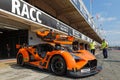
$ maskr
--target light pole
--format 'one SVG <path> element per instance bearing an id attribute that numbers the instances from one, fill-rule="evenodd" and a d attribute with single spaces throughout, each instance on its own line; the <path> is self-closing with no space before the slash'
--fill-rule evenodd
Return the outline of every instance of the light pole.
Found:
<path id="1" fill-rule="evenodd" d="M 92 16 L 92 6 L 93 0 L 90 0 L 90 13 Z"/>

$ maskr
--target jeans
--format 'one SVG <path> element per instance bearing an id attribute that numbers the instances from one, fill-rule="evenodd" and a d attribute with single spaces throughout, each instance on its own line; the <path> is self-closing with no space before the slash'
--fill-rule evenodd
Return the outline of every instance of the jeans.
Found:
<path id="1" fill-rule="evenodd" d="M 108 57 L 108 53 L 106 48 L 103 49 L 103 54 L 104 58 L 107 58 Z"/>
<path id="2" fill-rule="evenodd" d="M 91 49 L 91 52 L 94 56 L 95 54 L 95 49 Z"/>

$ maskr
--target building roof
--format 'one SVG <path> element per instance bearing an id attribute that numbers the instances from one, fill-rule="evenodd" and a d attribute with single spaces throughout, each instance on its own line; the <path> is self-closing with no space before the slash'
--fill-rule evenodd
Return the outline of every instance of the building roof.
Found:
<path id="1" fill-rule="evenodd" d="M 100 43 L 101 43 L 102 40 L 96 29 L 94 24 L 90 24 L 88 20 L 86 19 L 86 15 L 91 22 L 92 23 L 93 23 L 91 19 L 89 14 L 84 5 L 80 0 L 79 4 L 80 3 L 79 5 L 82 5 L 82 8 L 79 9 L 83 9 L 83 12 L 79 11 L 77 7 L 77 6 L 74 5 L 74 0 L 30 0 L 30 2 L 29 3 L 42 10 L 49 14 L 65 23 L 75 29 L 94 40 Z"/>

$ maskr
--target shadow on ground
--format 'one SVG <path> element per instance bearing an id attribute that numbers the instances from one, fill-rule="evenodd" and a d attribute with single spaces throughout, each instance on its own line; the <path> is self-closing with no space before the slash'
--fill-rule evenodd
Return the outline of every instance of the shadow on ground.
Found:
<path id="1" fill-rule="evenodd" d="M 109 62 L 120 62 L 120 60 L 115 60 L 107 59 L 102 61 Z"/>
<path id="2" fill-rule="evenodd" d="M 5 63 L 8 65 L 12 68 L 17 70 L 20 69 L 18 70 L 28 69 L 33 70 L 35 72 L 40 73 L 47 74 L 54 77 L 60 77 L 65 78 L 69 79 L 67 78 L 72 79 L 78 79 L 87 78 L 85 77 L 76 77 L 78 78 L 68 75 L 70 74 L 68 74 L 61 76 L 56 75 L 53 73 L 49 71 L 44 69 L 40 69 L 40 68 L 34 66 L 28 65 L 23 66 L 23 67 L 16 64 L 16 62 L 12 62 L 14 63 Z M 95 75 L 90 75 L 93 76 Z M 86 76 L 89 77 L 91 76 Z"/>

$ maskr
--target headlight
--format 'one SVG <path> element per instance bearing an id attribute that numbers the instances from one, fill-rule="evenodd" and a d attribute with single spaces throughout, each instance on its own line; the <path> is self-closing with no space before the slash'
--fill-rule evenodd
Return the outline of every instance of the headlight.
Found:
<path id="1" fill-rule="evenodd" d="M 72 55 L 76 62 L 80 61 L 81 59 L 81 58 L 72 53 L 71 55 Z"/>

